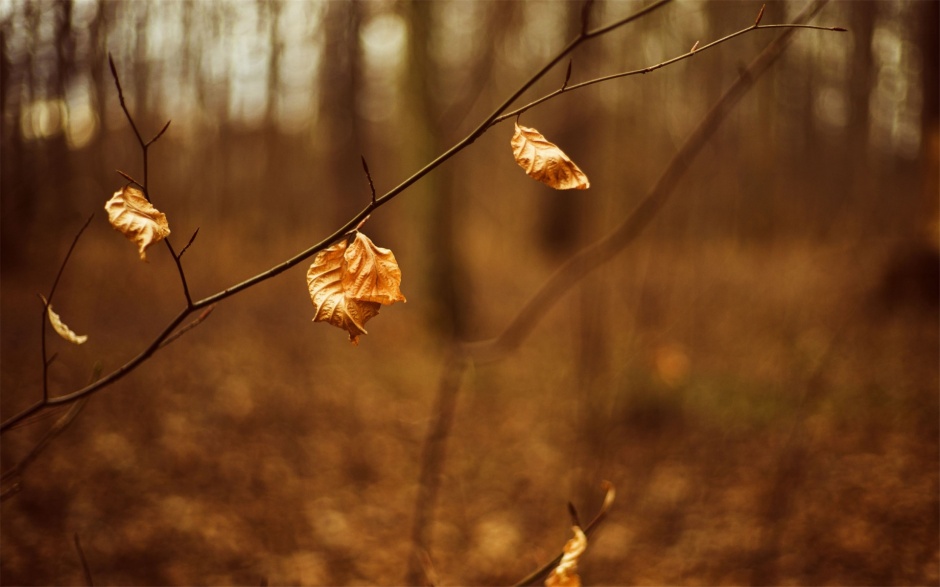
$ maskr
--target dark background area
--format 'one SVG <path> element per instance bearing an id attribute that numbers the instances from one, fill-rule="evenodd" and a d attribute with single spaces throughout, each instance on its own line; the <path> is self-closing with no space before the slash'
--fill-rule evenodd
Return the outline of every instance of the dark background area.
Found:
<path id="1" fill-rule="evenodd" d="M 567 500 L 587 518 L 600 505 L 602 479 L 614 482 L 619 499 L 579 565 L 586 584 L 936 584 L 940 581 L 938 387 L 938 2 L 831 2 L 814 21 L 850 32 L 798 31 L 790 48 L 749 93 L 692 165 L 673 198 L 638 241 L 566 294 L 519 350 L 500 363 L 472 368 L 463 383 L 444 469 L 430 557 L 441 584 L 507 583 L 519 579 L 555 555 L 570 536 Z M 405 579 L 421 449 L 449 341 L 493 337 L 565 258 L 619 224 L 649 189 L 692 128 L 776 31 L 757 31 L 655 73 L 606 82 L 548 101 L 520 118 L 564 149 L 592 180 L 588 191 L 557 192 L 527 178 L 510 155 L 511 121 L 503 122 L 382 209 L 363 228 L 377 245 L 392 248 L 401 266 L 407 304 L 384 308 L 355 348 L 338 329 L 314 322 L 302 265 L 222 303 L 208 320 L 120 382 L 94 396 L 71 427 L 32 464 L 2 507 L 0 580 L 5 584 L 83 584 L 73 537 L 79 535 L 96 584 L 396 584 Z M 53 395 L 83 387 L 99 363 L 107 374 L 141 350 L 185 304 L 175 266 L 162 246 L 140 263 L 135 247 L 108 225 L 103 203 L 124 184 L 116 169 L 141 177 L 141 153 L 118 103 L 106 56 L 113 55 L 131 112 L 147 138 L 172 119 L 168 132 L 150 149 L 149 184 L 154 205 L 167 214 L 177 250 L 200 228 L 184 262 L 194 297 L 203 298 L 268 268 L 326 237 L 369 201 L 359 155 L 366 157 L 380 195 L 462 138 L 578 31 L 581 7 L 575 2 L 108 2 L 89 0 L 0 3 L 0 264 L 0 406 L 5 420 L 41 397 L 40 305 L 81 222 L 94 213 L 56 292 L 55 310 L 89 342 L 79 347 L 49 338 Z M 574 51 L 571 83 L 655 64 L 753 23 L 761 2 L 677 2 Z M 3 435 L 3 470 L 17 463 L 55 419 L 46 417 Z M 611 22 L 644 6 L 636 2 L 597 2 L 593 23 Z M 763 24 L 788 22 L 802 4 L 768 1 Z M 564 62 L 522 97 L 522 104 L 562 85 Z"/>

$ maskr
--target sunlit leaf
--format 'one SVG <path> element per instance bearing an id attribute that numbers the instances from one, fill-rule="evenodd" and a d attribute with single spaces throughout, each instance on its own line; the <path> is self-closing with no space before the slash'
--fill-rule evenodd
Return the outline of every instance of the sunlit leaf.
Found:
<path id="1" fill-rule="evenodd" d="M 524 169 L 529 176 L 556 189 L 562 190 L 573 189 L 588 189 L 590 184 L 588 178 L 572 160 L 558 147 L 549 141 L 540 133 L 534 129 L 522 126 L 516 123 L 515 130 L 511 143 L 516 162 Z"/>
<path id="2" fill-rule="evenodd" d="M 573 526 L 574 537 L 566 543 L 561 560 L 545 581 L 546 587 L 580 587 L 581 583 L 580 577 L 577 572 L 577 564 L 580 557 L 587 548 L 587 537 L 579 526 Z"/>
<path id="3" fill-rule="evenodd" d="M 75 344 L 82 344 L 87 341 L 88 337 L 87 335 L 78 335 L 74 332 L 65 324 L 61 320 L 58 314 L 53 311 L 51 304 L 48 304 L 43 296 L 44 303 L 46 303 L 46 309 L 49 320 L 54 330 L 64 339 Z"/>
<path id="4" fill-rule="evenodd" d="M 378 313 L 381 306 L 406 301 L 400 290 L 401 273 L 394 256 L 390 250 L 375 246 L 369 238 L 357 231 L 353 237 L 345 239 L 318 253 L 307 272 L 307 283 L 310 296 L 316 310 L 313 320 L 327 322 L 348 332 L 350 341 L 357 346 L 359 335 L 367 333 L 363 325 Z"/>
<path id="5" fill-rule="evenodd" d="M 108 213 L 110 222 L 113 227 L 137 244 L 141 260 L 146 260 L 145 250 L 153 244 L 162 240 L 170 234 L 168 223 L 165 215 L 154 208 L 138 188 L 129 185 L 116 192 L 110 200 L 105 204 L 105 208 Z"/>

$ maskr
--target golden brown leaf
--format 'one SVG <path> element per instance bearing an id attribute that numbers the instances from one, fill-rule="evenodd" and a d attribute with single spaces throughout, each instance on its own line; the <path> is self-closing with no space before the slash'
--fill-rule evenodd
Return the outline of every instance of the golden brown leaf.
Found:
<path id="1" fill-rule="evenodd" d="M 546 587 L 581 587 L 581 581 L 577 571 L 577 564 L 580 557 L 586 549 L 587 545 L 587 537 L 578 525 L 572 527 L 575 536 L 567 542 L 564 548 L 562 558 L 558 565 L 550 574 L 545 582 Z"/>
<path id="2" fill-rule="evenodd" d="M 110 200 L 104 205 L 109 217 L 109 221 L 113 227 L 137 244 L 141 260 L 146 261 L 145 250 L 153 244 L 162 240 L 170 234 L 168 223 L 165 215 L 154 208 L 138 188 L 129 185 L 116 192 Z"/>
<path id="3" fill-rule="evenodd" d="M 588 178 L 572 160 L 558 147 L 549 141 L 535 129 L 521 126 L 516 122 L 515 130 L 511 143 L 516 161 L 526 172 L 531 177 L 556 189 L 562 190 L 573 189 L 588 189 L 590 184 Z"/>
<path id="4" fill-rule="evenodd" d="M 324 321 L 347 331 L 351 342 L 357 346 L 359 335 L 368 333 L 364 327 L 365 323 L 379 312 L 380 306 L 406 300 L 400 290 L 401 272 L 391 251 L 374 245 L 370 239 L 360 232 L 356 232 L 352 239 L 347 238 L 318 253 L 307 272 L 308 290 L 316 310 L 313 321 Z"/>
<path id="5" fill-rule="evenodd" d="M 47 304 L 46 307 L 48 318 L 54 330 L 64 339 L 75 344 L 82 344 L 87 341 L 88 337 L 87 335 L 78 335 L 72 331 L 69 327 L 62 322 L 58 314 L 57 314 L 52 310 L 52 306 L 46 302 L 45 298 L 43 296 L 43 301 Z"/>

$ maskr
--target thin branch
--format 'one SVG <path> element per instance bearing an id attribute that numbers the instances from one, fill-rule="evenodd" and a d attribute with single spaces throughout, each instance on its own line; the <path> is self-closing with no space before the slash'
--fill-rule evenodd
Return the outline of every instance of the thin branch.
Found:
<path id="1" fill-rule="evenodd" d="M 128 120 L 140 145 L 144 145 L 144 142 L 131 115 L 130 114 L 126 105 L 122 89 L 114 62 L 113 58 L 110 52 L 108 54 L 108 60 L 113 79 L 114 79 L 118 94 L 120 105 Z"/>
<path id="2" fill-rule="evenodd" d="M 143 191 L 144 186 L 128 174 L 120 170 L 115 170 L 116 172 L 127 180 L 132 184 L 142 189 Z"/>
<path id="3" fill-rule="evenodd" d="M 192 235 L 187 243 L 179 253 L 178 257 L 181 258 L 183 255 L 193 243 L 197 236 L 199 231 L 199 227 L 198 226 Z"/>
<path id="4" fill-rule="evenodd" d="M 147 148 L 159 139 L 166 131 L 170 127 L 171 120 L 168 120 L 162 129 L 149 141 L 143 147 Z"/>
<path id="5" fill-rule="evenodd" d="M 85 398 L 72 404 L 64 415 L 58 419 L 23 458 L 7 471 L 3 472 L 0 476 L 0 481 L 6 482 L 11 479 L 15 480 L 21 476 L 28 467 L 50 443 L 67 429 L 82 410 L 89 399 Z M 96 363 L 90 380 L 93 381 L 100 377 L 101 369 L 101 363 Z M 4 499 L 10 496 L 13 492 L 4 492 Z M 14 485 L 19 485 L 17 480 Z"/>
<path id="6" fill-rule="evenodd" d="M 157 336 L 142 352 L 97 382 L 68 394 L 34 405 L 0 424 L 0 432 L 6 431 L 18 422 L 45 407 L 73 402 L 112 384 L 151 357 L 180 324 L 193 312 L 208 307 L 242 291 L 269 279 L 295 266 L 336 242 L 358 226 L 377 208 L 388 202 L 437 167 L 470 145 L 498 120 L 504 120 L 509 114 L 504 114 L 507 108 L 557 63 L 584 41 L 604 34 L 649 14 L 667 4 L 671 0 L 659 0 L 635 13 L 611 24 L 580 34 L 565 47 L 480 123 L 470 134 L 382 196 L 371 202 L 343 225 L 318 243 L 265 271 L 207 297 L 187 305 Z M 145 146 L 125 105 L 113 61 L 109 55 L 109 60 L 123 109 L 141 145 Z M 145 167 L 144 188 L 146 188 L 146 155 L 145 151 Z M 566 91 L 576 87 L 571 85 Z"/>
<path id="7" fill-rule="evenodd" d="M 371 174 L 364 156 L 361 156 L 361 159 L 364 171 L 368 180 L 371 192 L 371 202 L 374 207 L 376 203 L 376 192 Z"/>
<path id="8" fill-rule="evenodd" d="M 95 214 L 91 214 L 76 234 L 59 268 L 48 295 L 43 300 L 43 305 L 41 318 L 40 339 L 42 362 L 42 384 L 43 402 L 48 402 L 48 368 L 51 361 L 47 358 L 46 337 L 46 326 L 48 318 L 48 310 L 58 286 L 59 282 L 67 264 L 80 238 L 91 222 Z"/>
<path id="9" fill-rule="evenodd" d="M 193 303 L 188 284 L 182 264 L 181 260 L 182 252 L 178 256 L 173 247 L 169 238 L 167 236 L 164 241 L 175 263 L 182 286 L 184 295 L 188 308 L 192 307 Z"/>
<path id="10" fill-rule="evenodd" d="M 196 327 L 209 317 L 215 308 L 215 304 L 205 309 L 198 317 L 176 331 L 161 342 L 159 348 L 162 348 L 173 342 L 190 330 Z"/>
<path id="11" fill-rule="evenodd" d="M 798 28 L 839 32 L 846 32 L 843 27 L 825 27 L 802 24 L 792 24 L 760 25 L 754 24 L 704 45 L 700 46 L 698 40 L 689 51 L 678 56 L 650 66 L 600 77 L 569 86 L 566 84 L 561 88 L 543 96 L 519 108 L 505 113 L 494 119 L 493 124 L 497 124 L 507 119 L 521 114 L 535 106 L 556 97 L 561 94 L 615 79 L 650 73 L 657 70 L 689 58 L 696 54 L 756 30 L 775 29 L 779 28 L 790 29 Z"/>

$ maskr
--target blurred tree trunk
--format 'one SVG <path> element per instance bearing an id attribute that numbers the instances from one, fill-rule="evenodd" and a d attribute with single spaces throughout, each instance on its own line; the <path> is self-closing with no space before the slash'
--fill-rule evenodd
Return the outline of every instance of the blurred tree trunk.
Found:
<path id="1" fill-rule="evenodd" d="M 921 119 L 922 134 L 921 139 L 924 212 L 924 221 L 928 224 L 920 229 L 926 230 L 926 237 L 933 248 L 940 248 L 940 29 L 940 2 L 921 2 L 917 6 L 920 13 L 917 20 L 920 24 L 919 41 L 923 61 L 921 70 L 923 95 Z"/>
<path id="2" fill-rule="evenodd" d="M 329 187 L 333 193 L 323 194 L 325 202 L 327 197 L 333 198 L 332 225 L 337 226 L 345 222 L 365 205 L 364 180 L 360 157 L 364 152 L 356 98 L 362 90 L 362 53 L 359 37 L 362 14 L 365 5 L 354 2 L 334 2 L 329 4 L 325 14 L 324 26 L 326 38 L 320 86 L 322 94 L 322 119 L 325 130 L 322 140 L 328 144 L 326 167 L 330 176 L 322 187 Z"/>
<path id="3" fill-rule="evenodd" d="M 472 317 L 467 292 L 469 285 L 454 242 L 455 229 L 454 206 L 463 189 L 455 177 L 455 162 L 448 162 L 424 178 L 420 184 L 410 188 L 416 191 L 414 198 L 419 209 L 419 239 L 423 250 L 435 252 L 427 258 L 425 290 L 429 301 L 426 317 L 434 332 L 446 338 L 466 338 Z M 411 131 L 409 138 L 414 150 L 415 159 L 421 165 L 433 159 L 449 147 L 456 122 L 451 115 L 468 111 L 479 92 L 486 84 L 493 65 L 496 42 L 487 42 L 477 51 L 467 52 L 474 56 L 463 66 L 470 71 L 467 83 L 469 90 L 459 93 L 457 99 L 444 111 L 442 98 L 435 93 L 435 87 L 441 87 L 442 74 L 432 53 L 431 35 L 435 26 L 434 13 L 440 6 L 430 2 L 414 1 L 407 4 L 407 14 L 410 26 L 408 52 L 407 94 L 411 108 Z M 487 23 L 480 30 L 496 31 L 499 27 L 497 16 L 505 6 L 496 3 L 486 14 Z"/>

